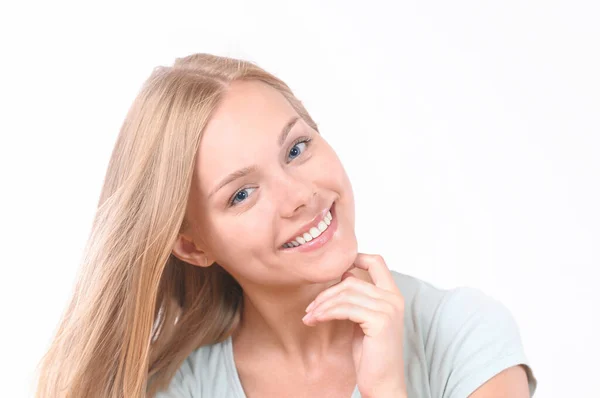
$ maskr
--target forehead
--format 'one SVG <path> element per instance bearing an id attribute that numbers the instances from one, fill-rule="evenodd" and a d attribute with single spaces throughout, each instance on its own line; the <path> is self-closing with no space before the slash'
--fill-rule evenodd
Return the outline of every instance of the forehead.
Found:
<path id="1" fill-rule="evenodd" d="M 268 132 L 269 128 L 281 126 L 290 116 L 295 115 L 295 111 L 282 94 L 267 84 L 257 81 L 234 81 L 224 95 L 219 105 L 212 115 L 203 135 L 210 141 L 216 135 L 232 138 L 233 136 L 246 135 L 252 132 Z"/>
<path id="2" fill-rule="evenodd" d="M 256 81 L 236 81 L 231 84 L 206 126 L 200 143 L 198 158 L 198 174 L 200 178 L 201 189 L 206 193 L 223 177 L 229 173 L 238 169 L 255 164 L 259 165 L 262 158 L 270 156 L 277 151 L 278 145 L 277 138 L 283 127 L 297 113 L 282 94 L 267 84 Z"/>

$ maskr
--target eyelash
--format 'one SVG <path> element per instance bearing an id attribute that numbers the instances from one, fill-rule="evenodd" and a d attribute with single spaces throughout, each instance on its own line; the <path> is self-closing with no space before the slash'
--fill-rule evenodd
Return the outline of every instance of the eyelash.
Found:
<path id="1" fill-rule="evenodd" d="M 306 137 L 300 137 L 293 143 L 288 152 L 288 155 L 292 148 L 293 148 L 297 146 L 298 144 L 305 143 L 307 144 L 305 150 L 299 155 L 295 157 L 297 158 L 300 156 L 307 150 L 310 145 L 312 138 Z M 250 188 L 242 188 L 234 193 L 228 203 L 228 207 L 236 206 L 238 204 L 234 203 L 234 202 L 238 193 Z"/>

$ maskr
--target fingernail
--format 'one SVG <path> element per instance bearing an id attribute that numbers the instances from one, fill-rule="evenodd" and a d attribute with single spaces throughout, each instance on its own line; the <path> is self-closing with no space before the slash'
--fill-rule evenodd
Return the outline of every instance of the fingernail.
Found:
<path id="1" fill-rule="evenodd" d="M 310 320 L 311 315 L 310 313 L 306 314 L 302 319 L 303 322 L 306 322 L 309 318 Z"/>
<path id="2" fill-rule="evenodd" d="M 305 310 L 305 312 L 308 312 L 314 307 L 315 303 L 314 301 L 309 304 L 309 305 Z"/>

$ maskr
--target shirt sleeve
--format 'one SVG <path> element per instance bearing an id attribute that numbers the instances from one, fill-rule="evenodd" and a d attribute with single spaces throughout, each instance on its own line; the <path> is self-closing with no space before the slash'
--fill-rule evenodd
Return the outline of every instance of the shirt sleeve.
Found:
<path id="1" fill-rule="evenodd" d="M 447 398 L 466 398 L 487 381 L 503 370 L 516 365 L 525 365 L 531 398 L 534 394 L 537 383 L 525 354 L 517 324 L 507 307 L 477 289 L 466 287 L 460 287 L 447 292 L 433 316 L 427 341 L 426 349 L 430 370 L 430 381 L 432 396 Z"/>

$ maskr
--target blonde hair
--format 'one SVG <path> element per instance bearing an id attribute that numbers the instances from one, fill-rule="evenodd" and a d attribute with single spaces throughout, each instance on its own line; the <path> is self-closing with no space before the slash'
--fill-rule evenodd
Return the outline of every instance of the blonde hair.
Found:
<path id="1" fill-rule="evenodd" d="M 90 234 L 85 248 L 75 289 L 47 353 L 40 362 L 36 397 L 101 397 L 105 398 L 154 396 L 157 391 L 166 387 L 187 356 L 198 347 L 222 341 L 230 335 L 238 324 L 243 303 L 241 286 L 217 263 L 205 268 L 189 264 L 172 255 L 171 249 L 179 233 L 186 229 L 185 213 L 201 135 L 213 111 L 233 80 L 259 80 L 278 90 L 309 125 L 319 131 L 302 104 L 283 81 L 248 61 L 200 53 L 176 59 L 173 66 L 155 68 L 139 92 L 125 118 L 110 159 Z"/>

